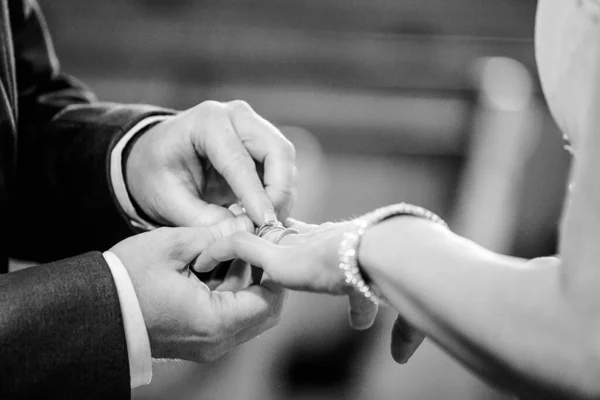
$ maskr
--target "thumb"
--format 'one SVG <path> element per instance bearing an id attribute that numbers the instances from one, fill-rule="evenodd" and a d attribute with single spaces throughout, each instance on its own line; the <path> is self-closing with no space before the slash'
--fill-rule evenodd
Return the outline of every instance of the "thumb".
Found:
<path id="1" fill-rule="evenodd" d="M 225 219 L 233 217 L 233 214 L 226 208 L 205 202 L 195 193 L 185 190 L 172 190 L 166 201 L 163 217 L 171 224 L 175 226 L 208 226 L 213 225 Z"/>
<path id="2" fill-rule="evenodd" d="M 162 227 L 141 235 L 153 235 L 152 247 L 147 249 L 147 252 L 155 252 L 168 260 L 173 267 L 178 269 L 186 266 L 199 256 L 205 248 L 214 242 L 214 235 L 209 228 L 199 227 L 181 227 L 177 228 L 169 227 Z"/>
<path id="3" fill-rule="evenodd" d="M 238 258 L 244 260 L 252 265 L 257 266 L 266 270 L 270 269 L 270 261 L 273 260 L 276 250 L 276 246 L 267 241 L 247 232 L 237 232 L 235 234 L 214 242 L 203 251 L 197 259 L 192 268 L 198 272 L 206 272 L 212 270 L 218 263 Z"/>
<path id="4" fill-rule="evenodd" d="M 159 236 L 154 238 L 159 248 L 166 252 L 171 260 L 175 260 L 179 263 L 184 262 L 186 266 L 201 255 L 209 246 L 225 236 L 230 235 L 235 232 L 247 232 L 254 229 L 250 220 L 244 215 L 224 220 L 217 224 L 210 227 L 186 227 L 174 228 L 164 227 L 148 233 L 148 234 Z"/>

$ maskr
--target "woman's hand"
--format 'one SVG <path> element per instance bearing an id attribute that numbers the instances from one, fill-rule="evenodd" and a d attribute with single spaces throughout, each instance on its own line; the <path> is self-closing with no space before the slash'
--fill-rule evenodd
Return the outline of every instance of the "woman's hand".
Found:
<path id="1" fill-rule="evenodd" d="M 233 259 L 241 259 L 261 268 L 265 271 L 267 279 L 279 285 L 295 290 L 338 295 L 349 295 L 350 305 L 350 325 L 356 329 L 366 329 L 371 326 L 376 316 L 378 307 L 345 282 L 344 274 L 340 271 L 337 251 L 344 232 L 352 227 L 349 222 L 335 223 L 328 223 L 318 226 L 288 219 L 286 226 L 299 230 L 299 234 L 291 234 L 284 237 L 278 245 L 272 244 L 268 236 L 263 239 L 246 232 L 239 232 L 227 238 L 214 242 L 197 259 L 193 268 L 199 272 L 208 272 L 221 262 Z"/>
<path id="2" fill-rule="evenodd" d="M 296 229 L 301 233 L 286 235 L 278 245 L 273 245 L 267 236 L 263 239 L 246 232 L 238 232 L 221 240 L 215 241 L 199 256 L 194 265 L 194 269 L 199 272 L 208 272 L 221 262 L 239 258 L 263 269 L 272 281 L 290 289 L 336 295 L 352 294 L 353 287 L 345 283 L 343 272 L 339 269 L 337 250 L 343 234 L 350 227 L 350 223 L 329 223 L 318 226 L 293 221 L 287 225 Z"/>
<path id="3" fill-rule="evenodd" d="M 194 265 L 194 269 L 201 272 L 208 271 L 223 261 L 239 258 L 264 269 L 268 279 L 278 284 L 294 290 L 349 296 L 349 311 L 350 325 L 355 329 L 367 329 L 372 325 L 377 314 L 378 306 L 371 302 L 345 282 L 344 273 L 339 269 L 338 249 L 344 233 L 353 227 L 351 222 L 327 223 L 320 225 L 307 224 L 288 218 L 286 225 L 299 231 L 299 234 L 291 234 L 284 237 L 278 245 L 271 244 L 268 237 L 262 239 L 245 232 L 240 232 L 212 244 L 199 256 Z M 408 323 L 403 317 L 399 316 L 392 330 L 392 355 L 397 362 L 406 363 L 423 340 L 423 335 Z"/>

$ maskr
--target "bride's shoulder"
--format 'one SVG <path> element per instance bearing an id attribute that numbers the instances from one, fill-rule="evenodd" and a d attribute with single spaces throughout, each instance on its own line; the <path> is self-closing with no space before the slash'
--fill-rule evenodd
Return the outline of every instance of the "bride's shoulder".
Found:
<path id="1" fill-rule="evenodd" d="M 539 0 L 538 5 L 535 33 L 536 57 L 541 84 L 551 111 L 559 126 L 575 143 L 579 140 L 578 136 L 583 129 L 582 124 L 585 118 L 584 114 L 594 97 L 591 89 L 600 83 L 600 0 Z"/>

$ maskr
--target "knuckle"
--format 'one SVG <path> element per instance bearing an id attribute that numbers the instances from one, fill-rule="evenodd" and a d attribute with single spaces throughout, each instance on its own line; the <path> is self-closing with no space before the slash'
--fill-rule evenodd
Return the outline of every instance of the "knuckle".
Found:
<path id="1" fill-rule="evenodd" d="M 198 108 L 208 112 L 213 111 L 219 111 L 223 110 L 224 106 L 223 104 L 217 101 L 211 100 L 206 100 L 201 103 L 197 106 Z"/>
<path id="2" fill-rule="evenodd" d="M 224 238 L 229 236 L 235 232 L 235 221 L 233 218 L 229 218 L 219 222 L 215 227 L 215 231 L 212 235 L 220 238 Z"/>
<path id="3" fill-rule="evenodd" d="M 222 235 L 222 231 L 220 227 L 220 222 L 219 224 L 210 226 L 208 229 L 207 234 L 208 242 L 211 243 L 221 239 L 223 237 Z"/>
<path id="4" fill-rule="evenodd" d="M 282 143 L 281 148 L 283 153 L 290 158 L 290 159 L 295 160 L 296 156 L 296 149 L 292 142 L 290 141 L 282 135 Z"/>
<path id="5" fill-rule="evenodd" d="M 254 111 L 250 105 L 245 101 L 243 100 L 237 99 L 227 103 L 228 106 L 231 110 L 238 111 L 252 112 Z"/>

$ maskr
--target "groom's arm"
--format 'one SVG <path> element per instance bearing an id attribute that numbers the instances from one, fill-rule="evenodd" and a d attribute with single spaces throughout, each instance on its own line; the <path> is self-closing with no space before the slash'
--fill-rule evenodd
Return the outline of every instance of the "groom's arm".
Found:
<path id="1" fill-rule="evenodd" d="M 94 252 L 58 262 L 0 276 L 0 399 L 47 398 L 130 399 L 130 383 L 128 354 L 118 293 L 110 270 L 101 254 Z"/>
<path id="2" fill-rule="evenodd" d="M 16 65 L 19 111 L 17 173 L 16 194 L 11 201 L 13 242 L 10 246 L 14 256 L 41 261 L 48 261 L 99 248 L 107 248 L 132 233 L 131 227 L 115 197 L 110 177 L 111 152 L 122 137 L 138 123 L 149 117 L 172 114 L 169 110 L 144 105 L 127 105 L 97 102 L 93 94 L 73 78 L 61 74 L 51 41 L 39 8 L 34 1 L 13 0 L 10 8 Z"/>

